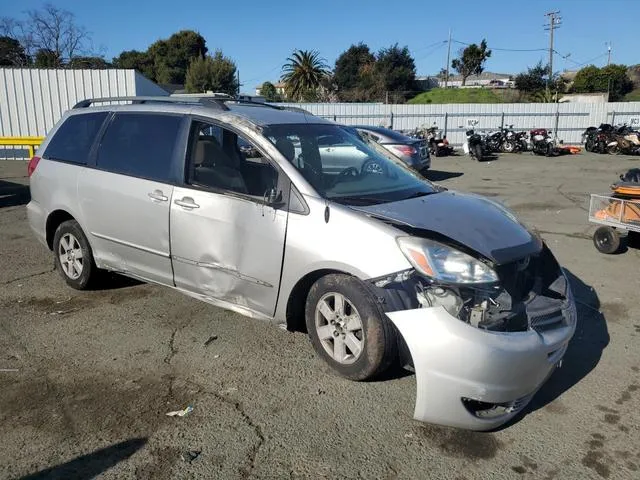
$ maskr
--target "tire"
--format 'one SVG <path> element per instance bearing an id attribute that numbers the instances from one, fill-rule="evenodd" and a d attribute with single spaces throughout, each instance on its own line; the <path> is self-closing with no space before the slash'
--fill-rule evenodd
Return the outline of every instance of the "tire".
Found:
<path id="1" fill-rule="evenodd" d="M 320 278 L 312 287 L 307 297 L 305 310 L 306 324 L 311 343 L 319 356 L 334 370 L 342 376 L 357 381 L 367 380 L 384 373 L 397 357 L 397 342 L 394 328 L 365 285 L 357 278 L 342 274 L 331 274 Z M 343 306 L 341 320 L 336 321 L 336 308 L 340 299 Z M 349 345 L 359 346 L 360 350 L 356 352 L 355 348 Z M 352 321 L 345 320 L 348 316 Z"/>
<path id="2" fill-rule="evenodd" d="M 605 226 L 601 226 L 594 232 L 593 239 L 594 245 L 599 252 L 606 254 L 613 254 L 619 251 L 621 243 L 621 240 L 618 232 L 611 227 Z"/>
<path id="3" fill-rule="evenodd" d="M 515 151 L 516 147 L 515 143 L 511 141 L 505 141 L 502 145 L 502 151 L 506 153 L 512 153 Z"/>
<path id="4" fill-rule="evenodd" d="M 593 140 L 589 139 L 587 139 L 587 140 L 585 143 L 585 149 L 586 151 L 591 152 L 594 150 L 594 144 Z"/>
<path id="5" fill-rule="evenodd" d="M 607 146 L 606 149 L 607 154 L 616 155 L 619 153 L 619 149 L 617 144 L 615 145 Z"/>
<path id="6" fill-rule="evenodd" d="M 477 161 L 481 161 L 483 157 L 482 148 L 483 147 L 479 144 L 472 146 L 473 155 L 476 159 Z"/>
<path id="7" fill-rule="evenodd" d="M 91 248 L 87 239 L 79 224 L 74 220 L 69 220 L 60 224 L 55 233 L 53 241 L 53 247 L 55 266 L 67 284 L 71 287 L 78 290 L 84 290 L 90 287 L 96 281 L 98 274 L 98 270 L 95 264 Z"/>

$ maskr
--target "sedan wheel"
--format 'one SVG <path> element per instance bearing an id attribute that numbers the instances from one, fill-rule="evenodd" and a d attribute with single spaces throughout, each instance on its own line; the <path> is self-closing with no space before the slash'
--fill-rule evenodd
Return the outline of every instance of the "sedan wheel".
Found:
<path id="1" fill-rule="evenodd" d="M 348 298 L 339 293 L 329 292 L 317 302 L 315 314 L 315 325 L 317 334 L 324 349 L 335 361 L 341 364 L 353 364 L 363 352 L 364 334 L 362 321 L 357 310 Z"/>

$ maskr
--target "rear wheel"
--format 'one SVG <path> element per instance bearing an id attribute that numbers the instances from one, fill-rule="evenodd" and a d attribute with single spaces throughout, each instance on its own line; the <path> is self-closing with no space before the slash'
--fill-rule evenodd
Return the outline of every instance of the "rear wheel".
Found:
<path id="1" fill-rule="evenodd" d="M 502 151 L 506 153 L 513 153 L 516 147 L 514 142 L 510 141 L 505 141 L 502 145 Z"/>
<path id="2" fill-rule="evenodd" d="M 366 380 L 384 372 L 397 356 L 397 344 L 393 327 L 364 284 L 356 278 L 341 274 L 332 274 L 320 278 L 312 287 L 307 298 L 305 313 L 307 328 L 312 345 L 320 357 L 342 376 L 354 380 Z"/>
<path id="3" fill-rule="evenodd" d="M 79 224 L 74 220 L 69 220 L 60 224 L 55 233 L 53 241 L 53 248 L 55 259 L 55 265 L 63 278 L 68 285 L 75 289 L 82 290 L 87 289 L 95 280 L 98 274 L 98 270 L 95 264 L 91 248 L 87 239 Z"/>
<path id="4" fill-rule="evenodd" d="M 612 227 L 602 226 L 596 230 L 593 236 L 593 241 L 597 250 L 605 254 L 612 254 L 618 252 L 620 248 L 621 242 L 619 234 Z"/>
<path id="5" fill-rule="evenodd" d="M 619 149 L 617 144 L 613 145 L 608 145 L 606 148 L 607 153 L 610 154 L 615 155 L 619 153 Z"/>

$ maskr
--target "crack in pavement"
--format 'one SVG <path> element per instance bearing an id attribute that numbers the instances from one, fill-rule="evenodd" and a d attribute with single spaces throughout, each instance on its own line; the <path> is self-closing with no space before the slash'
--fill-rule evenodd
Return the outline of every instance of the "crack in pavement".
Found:
<path id="1" fill-rule="evenodd" d="M 167 355 L 163 360 L 165 364 L 170 365 L 173 358 L 177 351 L 174 344 L 176 334 L 179 328 L 180 327 L 176 327 L 173 331 L 170 338 L 169 345 L 170 351 Z"/>
<path id="2" fill-rule="evenodd" d="M 557 232 L 541 230 L 536 230 L 540 233 L 543 234 L 547 234 L 561 236 L 569 238 L 574 238 L 581 239 L 590 240 L 592 237 L 584 233 L 571 233 Z"/>
<path id="3" fill-rule="evenodd" d="M 0 283 L 0 285 L 8 285 L 19 281 L 26 280 L 31 278 L 49 273 L 55 271 L 55 267 L 54 266 L 53 268 L 40 272 L 21 277 Z"/>
<path id="4" fill-rule="evenodd" d="M 556 189 L 557 193 L 577 207 L 584 211 L 588 212 L 590 210 L 587 208 L 583 207 L 582 203 L 584 202 L 581 200 L 576 200 L 569 195 L 570 194 L 562 192 L 562 188 L 564 185 L 564 183 L 559 185 Z"/>
<path id="5" fill-rule="evenodd" d="M 226 397 L 218 393 L 206 389 L 201 385 L 194 382 L 190 382 L 198 388 L 198 393 L 202 393 L 211 395 L 218 400 L 229 405 L 233 406 L 235 410 L 239 413 L 244 423 L 252 429 L 257 437 L 258 441 L 249 451 L 247 457 L 247 465 L 240 470 L 240 478 L 246 479 L 250 478 L 253 471 L 256 465 L 256 459 L 259 451 L 266 441 L 262 428 L 257 424 L 245 410 L 242 403 Z"/>

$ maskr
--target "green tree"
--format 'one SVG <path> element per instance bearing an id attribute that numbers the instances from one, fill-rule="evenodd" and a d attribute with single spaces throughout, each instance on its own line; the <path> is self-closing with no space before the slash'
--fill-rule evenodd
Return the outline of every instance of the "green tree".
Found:
<path id="1" fill-rule="evenodd" d="M 183 30 L 172 35 L 167 39 L 158 40 L 151 45 L 147 50 L 147 54 L 153 61 L 154 80 L 162 84 L 184 84 L 187 70 L 193 59 L 200 57 L 204 57 L 207 52 L 206 43 L 205 39 L 198 33 L 190 30 Z"/>
<path id="2" fill-rule="evenodd" d="M 612 64 L 611 65 L 601 68 L 592 65 L 585 67 L 577 72 L 572 87 L 572 91 L 576 93 L 609 92 L 609 101 L 616 101 L 621 100 L 625 95 L 633 90 L 633 84 L 627 73 L 627 66 Z"/>
<path id="3" fill-rule="evenodd" d="M 363 43 L 351 46 L 339 56 L 335 63 L 333 81 L 338 91 L 338 95 L 342 100 L 353 101 L 368 101 L 367 92 L 371 85 L 371 79 L 369 75 L 369 67 L 374 64 L 376 60 L 374 55 L 370 51 L 369 47 Z"/>
<path id="4" fill-rule="evenodd" d="M 193 59 L 186 73 L 186 90 L 190 93 L 204 93 L 208 91 L 233 95 L 237 94 L 238 86 L 236 75 L 236 65 L 232 60 L 224 56 L 221 51 L 216 51 L 214 56 L 197 57 Z"/>
<path id="5" fill-rule="evenodd" d="M 267 81 L 262 84 L 260 88 L 260 95 L 264 97 L 267 101 L 274 102 L 282 101 L 282 99 L 273 83 Z"/>
<path id="6" fill-rule="evenodd" d="M 323 79 L 330 73 L 325 60 L 321 58 L 317 51 L 299 50 L 295 50 L 282 67 L 282 74 L 281 79 L 286 85 L 285 90 L 289 98 L 296 101 L 307 99 L 314 95 L 321 84 Z"/>
<path id="7" fill-rule="evenodd" d="M 68 62 L 67 67 L 77 69 L 105 69 L 110 67 L 111 65 L 104 60 L 104 58 L 95 56 L 78 56 L 73 58 Z"/>
<path id="8" fill-rule="evenodd" d="M 17 67 L 29 65 L 29 59 L 23 47 L 18 40 L 8 36 L 0 36 L 0 66 Z"/>
<path id="9" fill-rule="evenodd" d="M 417 89 L 415 80 L 416 70 L 414 60 L 410 54 L 408 47 L 401 48 L 396 44 L 385 49 L 379 51 L 375 65 L 375 73 L 377 86 L 385 91 L 393 94 L 392 98 L 394 102 L 404 101 L 415 94 Z"/>
<path id="10" fill-rule="evenodd" d="M 520 91 L 526 93 L 532 93 L 537 92 L 546 88 L 546 79 L 548 75 L 549 69 L 548 65 L 543 65 L 540 60 L 534 67 L 528 68 L 526 72 L 523 72 L 515 76 L 515 87 Z"/>
<path id="11" fill-rule="evenodd" d="M 150 79 L 155 81 L 154 67 L 153 60 L 147 53 L 134 50 L 120 52 L 120 56 L 113 58 L 112 63 L 114 67 L 124 69 L 135 69 Z"/>
<path id="12" fill-rule="evenodd" d="M 459 58 L 453 59 L 451 66 L 462 76 L 462 85 L 464 86 L 468 77 L 472 75 L 480 75 L 484 70 L 484 65 L 486 61 L 491 55 L 492 51 L 487 48 L 487 43 L 485 39 L 483 39 L 479 46 L 476 44 L 472 44 L 459 51 Z"/>
<path id="13" fill-rule="evenodd" d="M 38 68 L 61 68 L 63 65 L 63 60 L 55 51 L 46 49 L 41 49 L 36 51 L 34 59 L 34 66 Z"/>

